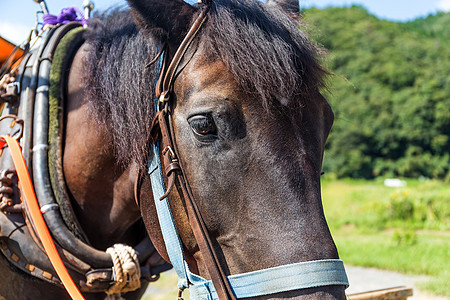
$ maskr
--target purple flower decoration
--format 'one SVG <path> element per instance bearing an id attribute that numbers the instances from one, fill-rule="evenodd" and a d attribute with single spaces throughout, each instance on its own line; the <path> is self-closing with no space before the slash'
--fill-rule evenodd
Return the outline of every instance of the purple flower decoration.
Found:
<path id="1" fill-rule="evenodd" d="M 74 7 L 67 7 L 69 8 L 64 8 L 62 9 L 60 14 L 59 15 L 45 14 L 43 17 L 44 22 L 43 23 L 43 28 L 47 25 L 51 25 L 64 24 L 71 22 L 78 22 L 82 24 L 83 26 L 87 25 L 87 21 L 84 17 L 83 14 L 78 8 Z M 80 15 L 80 17 L 77 16 Z"/>

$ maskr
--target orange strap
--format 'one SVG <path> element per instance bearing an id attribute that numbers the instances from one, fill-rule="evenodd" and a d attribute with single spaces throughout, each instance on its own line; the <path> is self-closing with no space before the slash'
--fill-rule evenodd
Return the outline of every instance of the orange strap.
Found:
<path id="1" fill-rule="evenodd" d="M 0 136 L 0 149 L 7 143 L 9 147 L 17 173 L 23 195 L 23 201 L 29 210 L 31 219 L 36 229 L 37 233 L 50 260 L 55 270 L 72 299 L 79 300 L 84 299 L 84 298 L 71 278 L 60 257 L 40 210 L 38 203 L 24 159 L 18 141 L 7 135 Z"/>

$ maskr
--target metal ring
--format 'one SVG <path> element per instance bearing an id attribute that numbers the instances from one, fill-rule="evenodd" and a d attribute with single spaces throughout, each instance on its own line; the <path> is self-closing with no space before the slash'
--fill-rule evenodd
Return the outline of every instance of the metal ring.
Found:
<path id="1" fill-rule="evenodd" d="M 23 134 L 24 120 L 23 120 L 19 118 L 15 115 L 7 115 L 0 118 L 0 122 L 8 118 L 13 119 L 13 122 L 15 122 L 11 128 L 16 124 L 18 124 L 20 125 L 20 129 L 19 133 L 12 136 L 10 136 L 18 141 L 21 138 Z"/>
<path id="2" fill-rule="evenodd" d="M 49 146 L 46 144 L 39 144 L 35 145 L 32 149 L 32 152 L 36 152 L 40 150 L 44 150 L 45 151 L 49 149 Z"/>

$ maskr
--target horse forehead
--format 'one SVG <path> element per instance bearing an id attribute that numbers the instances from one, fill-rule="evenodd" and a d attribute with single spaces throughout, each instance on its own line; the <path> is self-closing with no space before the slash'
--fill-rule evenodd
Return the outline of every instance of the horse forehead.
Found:
<path id="1" fill-rule="evenodd" d="M 209 93 L 217 95 L 217 96 L 226 98 L 232 94 L 239 90 L 239 84 L 223 62 L 219 59 L 213 59 L 204 55 L 198 55 L 192 59 L 187 66 L 186 69 L 181 72 L 181 80 L 175 83 L 175 88 L 181 89 L 181 94 L 186 98 L 192 97 L 196 93 Z"/>

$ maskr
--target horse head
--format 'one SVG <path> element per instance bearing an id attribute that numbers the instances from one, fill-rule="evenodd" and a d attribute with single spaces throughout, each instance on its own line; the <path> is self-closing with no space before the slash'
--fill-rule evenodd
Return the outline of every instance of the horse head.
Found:
<path id="1" fill-rule="evenodd" d="M 330 234 L 323 212 L 320 191 L 320 178 L 324 146 L 333 122 L 333 113 L 327 101 L 320 93 L 327 72 L 319 63 L 319 51 L 303 32 L 298 29 L 298 25 L 275 5 L 268 5 L 257 1 L 217 0 L 212 3 L 204 24 L 185 54 L 175 73 L 173 87 L 174 102 L 171 106 L 174 139 L 184 174 L 205 224 L 220 264 L 226 275 L 236 274 L 307 261 L 338 258 L 337 250 Z M 129 0 L 136 24 L 150 37 L 158 36 L 167 46 L 167 56 L 172 56 L 191 25 L 200 13 L 204 5 L 192 6 L 180 0 L 164 1 L 147 1 Z M 209 278 L 204 256 L 201 252 L 190 226 L 184 198 L 178 185 L 169 195 L 171 208 L 184 248 L 186 259 L 193 272 Z M 159 228 L 153 198 L 149 193 L 150 188 L 145 184 L 141 190 L 141 211 L 149 233 L 162 256 L 169 260 Z M 301 299 L 310 297 L 331 298 L 344 298 L 344 285 L 330 285 L 280 293 L 257 299 Z"/>

